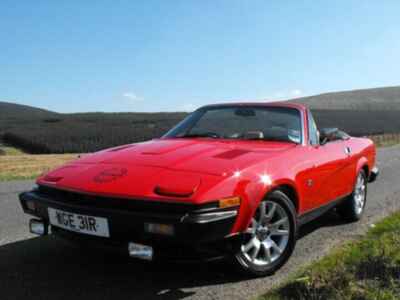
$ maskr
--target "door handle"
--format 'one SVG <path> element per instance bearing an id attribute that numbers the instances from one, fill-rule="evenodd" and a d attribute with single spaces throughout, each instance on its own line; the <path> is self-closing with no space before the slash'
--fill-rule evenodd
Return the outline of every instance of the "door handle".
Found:
<path id="1" fill-rule="evenodd" d="M 347 146 L 346 146 L 344 150 L 345 154 L 349 156 L 351 155 L 351 148 Z"/>

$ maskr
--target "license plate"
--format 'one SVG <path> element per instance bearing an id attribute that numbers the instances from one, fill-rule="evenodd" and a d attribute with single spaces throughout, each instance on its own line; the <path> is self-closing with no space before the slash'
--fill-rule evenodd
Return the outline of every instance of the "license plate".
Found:
<path id="1" fill-rule="evenodd" d="M 84 215 L 73 213 L 51 208 L 48 208 L 49 219 L 51 224 L 55 226 L 60 227 L 67 230 L 85 234 L 104 237 L 110 237 L 109 231 L 108 220 L 104 218 Z"/>

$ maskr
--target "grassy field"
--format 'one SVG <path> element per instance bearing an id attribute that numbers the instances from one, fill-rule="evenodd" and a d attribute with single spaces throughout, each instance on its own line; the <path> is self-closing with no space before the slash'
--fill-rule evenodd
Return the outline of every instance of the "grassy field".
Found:
<path id="1" fill-rule="evenodd" d="M 0 181 L 5 181 L 21 179 L 33 179 L 44 172 L 61 165 L 77 157 L 77 154 L 43 155 L 36 155 L 26 154 L 19 150 L 11 147 L 3 147 L 1 149 L 3 154 L 0 157 Z"/>
<path id="2" fill-rule="evenodd" d="M 355 299 L 359 300 L 380 299 L 385 300 L 400 299 L 400 211 L 382 221 L 370 230 L 365 237 L 358 241 L 350 243 L 339 248 L 334 253 L 311 265 L 277 289 L 258 298 L 258 300 L 307 299 L 315 300 L 324 299 Z"/>

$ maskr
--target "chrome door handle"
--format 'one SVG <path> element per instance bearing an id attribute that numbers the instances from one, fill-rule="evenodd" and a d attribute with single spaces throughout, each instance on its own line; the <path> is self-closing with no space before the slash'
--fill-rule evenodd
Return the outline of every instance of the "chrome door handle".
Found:
<path id="1" fill-rule="evenodd" d="M 351 148 L 347 146 L 346 146 L 344 150 L 345 154 L 347 155 L 351 155 Z"/>

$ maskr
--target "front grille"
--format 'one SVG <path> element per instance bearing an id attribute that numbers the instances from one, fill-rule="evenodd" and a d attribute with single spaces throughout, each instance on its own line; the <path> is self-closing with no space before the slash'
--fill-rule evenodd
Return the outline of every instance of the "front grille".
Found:
<path id="1" fill-rule="evenodd" d="M 98 196 L 81 193 L 67 191 L 43 186 L 39 186 L 38 193 L 43 196 L 57 202 L 68 204 L 75 204 L 84 207 L 92 207 L 105 209 L 130 211 L 139 212 L 160 213 L 165 212 L 173 214 L 184 214 L 213 207 L 215 203 L 210 203 L 202 205 L 189 204 L 185 203 L 164 202 L 152 200 L 136 199 L 119 198 L 102 196 Z"/>

